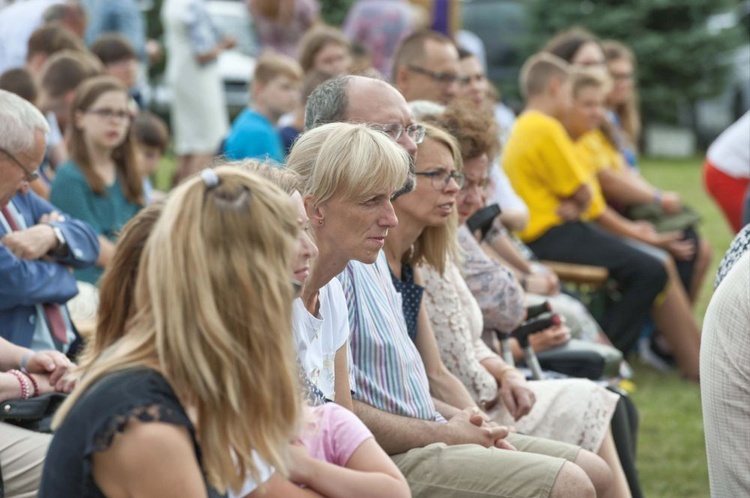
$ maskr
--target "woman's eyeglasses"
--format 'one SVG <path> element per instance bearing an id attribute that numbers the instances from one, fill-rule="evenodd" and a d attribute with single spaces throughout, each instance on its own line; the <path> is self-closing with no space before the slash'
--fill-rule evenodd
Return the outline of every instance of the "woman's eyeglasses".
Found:
<path id="1" fill-rule="evenodd" d="M 103 119 L 108 120 L 115 119 L 119 121 L 130 121 L 132 118 L 132 114 L 128 111 L 120 110 L 122 111 L 116 111 L 112 109 L 106 108 L 100 109 L 91 109 L 85 112 L 87 113 L 95 115 Z"/>
<path id="2" fill-rule="evenodd" d="M 416 176 L 422 176 L 430 178 L 432 187 L 438 190 L 444 190 L 449 184 L 452 178 L 460 189 L 463 186 L 465 178 L 465 174 L 454 171 L 440 170 L 439 171 L 421 172 L 416 172 Z"/>

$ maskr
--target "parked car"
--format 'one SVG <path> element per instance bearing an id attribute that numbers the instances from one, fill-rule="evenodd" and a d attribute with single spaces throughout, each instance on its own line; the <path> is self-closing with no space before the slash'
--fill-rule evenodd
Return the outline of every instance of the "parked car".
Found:
<path id="1" fill-rule="evenodd" d="M 232 117 L 239 113 L 248 104 L 249 96 L 249 86 L 255 66 L 255 58 L 258 51 L 258 47 L 251 20 L 247 7 L 244 2 L 212 0 L 207 2 L 208 14 L 220 31 L 235 38 L 237 42 L 235 48 L 222 52 L 219 56 L 217 62 L 219 74 L 223 83 L 228 110 Z M 151 84 L 151 97 L 148 105 L 157 113 L 164 115 L 169 114 L 169 106 L 172 98 L 171 91 L 165 80 L 164 74 L 160 74 L 154 78 Z"/>

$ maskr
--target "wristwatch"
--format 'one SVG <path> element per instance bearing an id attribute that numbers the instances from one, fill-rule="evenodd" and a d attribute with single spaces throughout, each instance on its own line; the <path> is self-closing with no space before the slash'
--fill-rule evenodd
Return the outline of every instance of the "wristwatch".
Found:
<path id="1" fill-rule="evenodd" d="M 67 243 L 61 230 L 58 226 L 48 223 L 47 225 L 51 227 L 55 235 L 57 242 L 57 246 L 50 251 L 50 255 L 51 254 L 59 256 L 67 253 Z"/>

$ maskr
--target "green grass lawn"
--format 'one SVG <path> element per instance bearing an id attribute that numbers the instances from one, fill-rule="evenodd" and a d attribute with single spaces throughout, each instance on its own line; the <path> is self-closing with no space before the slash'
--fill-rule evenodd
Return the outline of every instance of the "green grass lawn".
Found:
<path id="1" fill-rule="evenodd" d="M 634 360 L 636 390 L 632 396 L 640 412 L 641 420 L 638 454 L 638 466 L 644 491 L 647 497 L 670 498 L 709 497 L 709 490 L 699 390 L 698 386 L 682 381 L 676 374 L 664 375 Z M 704 191 L 701 180 L 701 158 L 683 160 L 641 160 L 642 174 L 661 189 L 679 191 L 683 200 L 703 216 L 703 222 L 699 232 L 710 242 L 714 252 L 714 258 L 695 310 L 695 315 L 700 324 L 713 291 L 713 280 L 718 264 L 732 239 L 728 225 L 716 206 Z"/>

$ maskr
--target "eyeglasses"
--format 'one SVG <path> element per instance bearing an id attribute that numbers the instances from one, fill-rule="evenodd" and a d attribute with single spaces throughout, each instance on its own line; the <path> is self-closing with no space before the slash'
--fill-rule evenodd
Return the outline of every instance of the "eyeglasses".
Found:
<path id="1" fill-rule="evenodd" d="M 447 86 L 448 85 L 456 83 L 463 85 L 468 83 L 468 78 L 455 73 L 436 72 L 414 65 L 408 65 L 407 67 L 412 71 L 429 77 L 438 84 Z"/>
<path id="2" fill-rule="evenodd" d="M 421 144 L 424 139 L 426 130 L 422 125 L 415 123 L 411 124 L 406 127 L 399 123 L 391 123 L 383 125 L 375 124 L 370 124 L 369 127 L 376 130 L 383 132 L 389 136 L 392 140 L 397 141 L 399 140 L 404 132 L 417 144 Z"/>
<path id="3" fill-rule="evenodd" d="M 465 174 L 454 171 L 438 170 L 439 171 L 423 172 L 416 172 L 415 175 L 428 177 L 431 181 L 432 187 L 438 190 L 444 190 L 449 184 L 452 178 L 460 188 L 463 186 L 465 178 Z"/>
<path id="4" fill-rule="evenodd" d="M 101 109 L 93 109 L 86 111 L 86 113 L 93 114 L 103 119 L 107 120 L 115 118 L 119 121 L 129 121 L 132 117 L 131 113 L 123 110 L 117 111 L 107 108 Z"/>
<path id="5" fill-rule="evenodd" d="M 30 183 L 38 179 L 40 175 L 38 171 L 30 171 L 12 154 L 6 150 L 0 147 L 0 151 L 6 155 L 18 166 L 23 170 L 24 174 L 24 178 L 27 183 Z"/>

